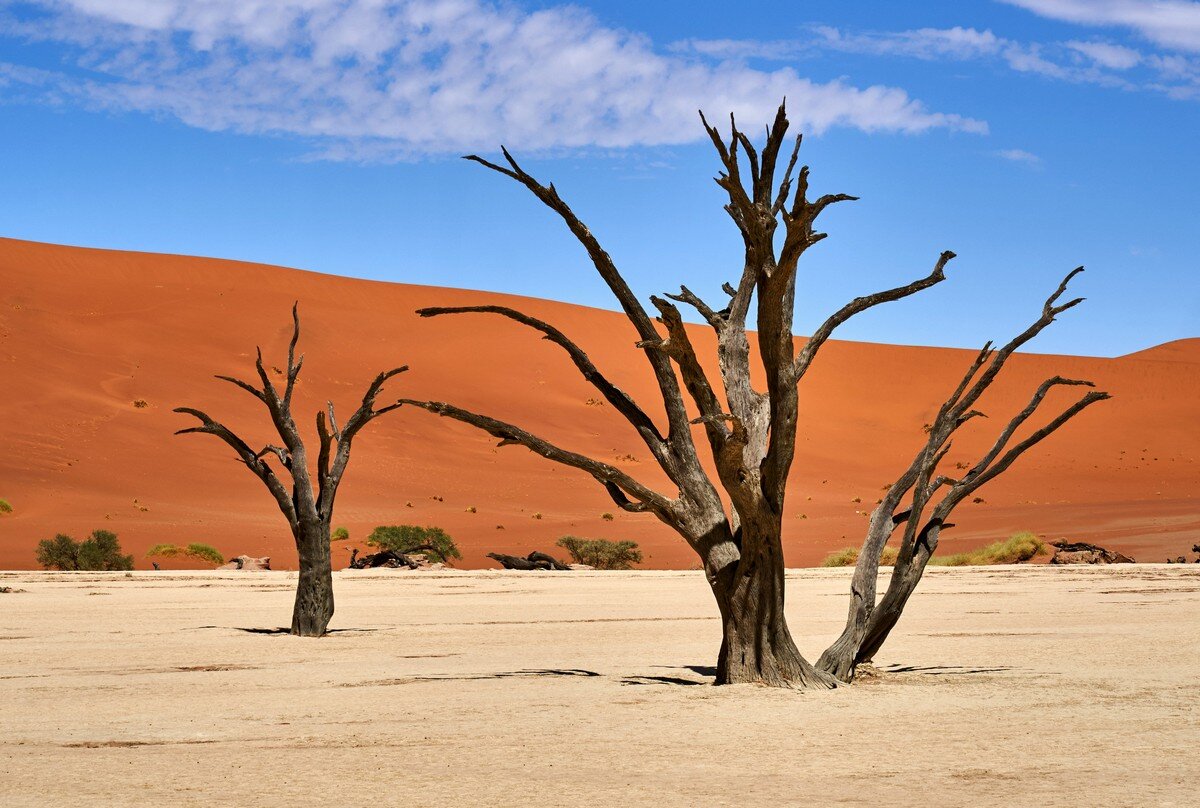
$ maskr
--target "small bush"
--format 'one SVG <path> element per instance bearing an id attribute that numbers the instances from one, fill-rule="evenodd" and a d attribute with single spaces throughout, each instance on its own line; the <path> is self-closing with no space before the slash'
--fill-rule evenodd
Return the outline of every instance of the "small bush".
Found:
<path id="1" fill-rule="evenodd" d="M 215 567 L 225 563 L 223 555 L 213 547 L 209 545 L 201 543 L 189 543 L 185 549 L 185 554 L 190 557 L 213 564 Z"/>
<path id="2" fill-rule="evenodd" d="M 344 541 L 349 539 L 350 535 L 348 529 L 344 527 L 338 527 L 331 533 L 331 541 Z"/>
<path id="3" fill-rule="evenodd" d="M 462 554 L 451 537 L 438 527 L 422 527 L 410 525 L 377 526 L 366 540 L 366 545 L 384 550 L 392 550 L 399 553 L 406 553 L 424 545 L 428 545 L 436 549 L 420 551 L 424 556 L 433 562 L 442 561 L 448 562 L 453 559 L 462 559 Z"/>
<path id="4" fill-rule="evenodd" d="M 830 568 L 854 566 L 857 562 L 859 555 L 859 548 L 847 547 L 826 556 L 820 566 Z"/>
<path id="5" fill-rule="evenodd" d="M 191 543 L 183 547 L 172 544 L 158 544 L 148 550 L 146 554 L 146 558 L 158 557 L 162 558 L 185 557 L 218 566 L 225 562 L 223 555 L 212 546 L 201 543 Z"/>
<path id="6" fill-rule="evenodd" d="M 1049 551 L 1047 545 L 1030 532 L 1023 532 L 1014 535 L 1006 540 L 994 543 L 982 548 L 941 558 L 935 557 L 930 560 L 931 564 L 941 566 L 969 566 L 1023 563 L 1037 556 L 1046 555 Z"/>
<path id="7" fill-rule="evenodd" d="M 822 567 L 846 567 L 856 565 L 860 552 L 860 548 L 848 547 L 827 556 L 821 563 Z M 881 553 L 880 562 L 882 566 L 893 566 L 899 554 L 896 548 L 885 545 Z"/>
<path id="8" fill-rule="evenodd" d="M 641 562 L 643 557 L 636 542 L 627 540 L 615 541 L 604 539 L 590 539 L 571 536 L 564 536 L 558 540 L 557 545 L 568 552 L 575 563 L 584 564 L 600 570 L 626 570 Z"/>
<path id="9" fill-rule="evenodd" d="M 116 534 L 105 530 L 95 530 L 87 540 L 79 542 L 64 534 L 57 534 L 54 539 L 40 541 L 37 550 L 37 562 L 46 569 L 100 571 L 133 570 L 133 555 L 121 555 L 121 548 Z"/>
<path id="10" fill-rule="evenodd" d="M 8 514 L 13 512 L 13 507 L 8 501 L 4 499 L 0 499 L 0 514 Z"/>

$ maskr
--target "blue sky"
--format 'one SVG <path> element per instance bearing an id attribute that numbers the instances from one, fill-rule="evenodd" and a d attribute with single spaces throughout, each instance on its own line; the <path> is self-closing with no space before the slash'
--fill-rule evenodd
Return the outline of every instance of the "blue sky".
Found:
<path id="1" fill-rule="evenodd" d="M 611 308 L 607 292 L 562 227 L 518 186 L 456 156 L 507 144 L 531 172 L 556 186 L 605 244 L 636 289 L 645 295 L 686 284 L 716 300 L 720 283 L 739 271 L 740 243 L 711 180 L 717 164 L 694 115 L 699 106 L 719 119 L 732 110 L 754 132 L 785 93 L 794 122 L 807 133 L 801 158 L 812 166 L 814 190 L 853 193 L 863 199 L 826 213 L 827 239 L 805 257 L 798 297 L 798 331 L 808 330 L 850 297 L 925 275 L 942 249 L 957 251 L 948 282 L 915 299 L 879 308 L 845 326 L 838 337 L 887 342 L 972 347 L 1025 326 L 1063 274 L 1080 263 L 1089 267 L 1073 289 L 1089 298 L 1032 346 L 1041 351 L 1114 356 L 1200 333 L 1200 149 L 1200 3 L 1180 0 L 1003 0 L 971 2 L 744 2 L 737 6 L 685 2 L 491 3 L 480 0 L 41 0 L 0 3 L 0 235 L 69 244 L 238 258 L 369 278 L 512 292 Z"/>

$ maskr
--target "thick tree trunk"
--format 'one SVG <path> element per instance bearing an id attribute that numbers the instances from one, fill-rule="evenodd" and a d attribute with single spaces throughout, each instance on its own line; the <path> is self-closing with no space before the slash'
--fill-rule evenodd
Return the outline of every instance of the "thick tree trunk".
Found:
<path id="1" fill-rule="evenodd" d="M 777 545 L 772 549 L 764 550 L 755 557 L 730 566 L 712 584 L 721 614 L 723 635 L 717 668 L 716 685 L 751 683 L 777 687 L 830 689 L 838 685 L 834 678 L 814 668 L 800 653 L 789 631 L 784 614 L 784 570 L 781 551 Z"/>
<path id="2" fill-rule="evenodd" d="M 334 613 L 334 604 L 330 550 L 330 527 L 326 522 L 302 522 L 296 532 L 296 544 L 299 555 L 299 576 L 291 628 L 291 635 L 309 637 L 323 636 Z"/>

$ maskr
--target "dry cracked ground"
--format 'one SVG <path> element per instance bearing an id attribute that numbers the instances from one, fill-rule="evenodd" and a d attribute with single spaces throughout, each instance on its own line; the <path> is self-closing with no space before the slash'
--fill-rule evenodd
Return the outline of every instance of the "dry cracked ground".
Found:
<path id="1" fill-rule="evenodd" d="M 0 573 L 0 608 L 0 791 L 5 806 L 216 805 L 439 806 L 704 805 L 1195 806 L 1195 767 L 1200 728 L 1200 566 L 1134 565 L 1090 568 L 1016 567 L 931 570 L 878 664 L 881 674 L 829 693 L 794 693 L 749 686 L 710 687 L 718 639 L 716 613 L 700 573 L 345 572 L 337 574 L 335 632 L 321 640 L 296 639 L 275 630 L 289 622 L 294 573 Z M 849 570 L 789 571 L 789 619 L 803 649 L 813 655 L 838 632 L 845 610 Z"/>

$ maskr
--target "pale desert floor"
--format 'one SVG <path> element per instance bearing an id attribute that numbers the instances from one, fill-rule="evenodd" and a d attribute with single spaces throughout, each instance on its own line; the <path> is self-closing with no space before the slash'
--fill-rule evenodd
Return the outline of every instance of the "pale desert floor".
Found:
<path id="1" fill-rule="evenodd" d="M 719 630 L 700 573 L 338 573 L 336 632 L 321 641 L 250 632 L 289 622 L 294 573 L 0 573 L 0 585 L 27 590 L 0 595 L 0 793 L 6 805 L 593 806 L 829 805 L 1196 806 L 1196 753 L 1200 733 L 1200 567 L 1138 567 L 940 569 L 929 572 L 898 633 L 877 662 L 886 674 L 834 692 L 801 694 L 748 686 L 708 687 Z M 803 649 L 812 654 L 837 631 L 845 606 L 848 570 L 789 573 L 789 617 Z"/>

